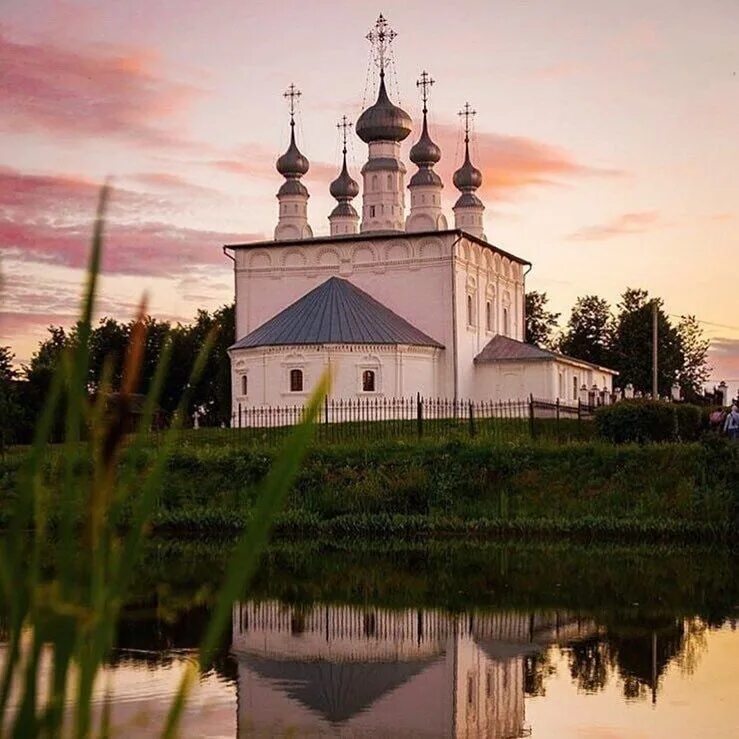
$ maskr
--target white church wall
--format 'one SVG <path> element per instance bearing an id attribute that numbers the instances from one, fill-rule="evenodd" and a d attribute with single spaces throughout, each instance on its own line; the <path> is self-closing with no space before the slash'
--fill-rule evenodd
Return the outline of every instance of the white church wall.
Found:
<path id="1" fill-rule="evenodd" d="M 240 339 L 332 276 L 337 276 L 348 280 L 447 348 L 439 359 L 432 395 L 453 397 L 453 352 L 452 289 L 450 268 L 453 234 L 418 236 L 409 233 L 406 238 L 338 239 L 308 244 L 261 247 L 235 250 L 236 288 L 236 335 Z M 413 391 L 409 385 L 404 393 L 422 392 L 423 388 Z"/>
<path id="2" fill-rule="evenodd" d="M 526 400 L 531 395 L 538 399 L 555 399 L 554 386 L 553 362 L 542 361 L 530 362 L 503 361 L 491 363 L 481 363 L 474 366 L 474 389 L 472 400 L 486 401 L 491 400 L 495 401 Z"/>
<path id="3" fill-rule="evenodd" d="M 478 393 L 474 359 L 497 333 L 523 341 L 523 299 L 524 291 L 522 265 L 490 249 L 463 237 L 455 245 L 454 276 L 456 307 L 458 398 L 476 397 Z"/>
<path id="4" fill-rule="evenodd" d="M 441 350 L 422 347 L 386 346 L 322 346 L 271 347 L 235 350 L 231 354 L 232 380 L 232 412 L 254 407 L 303 405 L 310 396 L 325 371 L 331 368 L 331 399 L 390 398 L 414 395 L 418 392 L 425 396 L 436 395 L 435 388 L 438 360 Z M 302 390 L 291 389 L 291 374 L 293 370 L 302 372 Z M 375 389 L 366 391 L 363 386 L 364 372 L 373 372 Z"/>

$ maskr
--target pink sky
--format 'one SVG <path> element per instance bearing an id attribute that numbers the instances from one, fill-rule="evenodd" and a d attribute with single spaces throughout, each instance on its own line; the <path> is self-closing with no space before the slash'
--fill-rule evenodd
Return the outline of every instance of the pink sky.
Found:
<path id="1" fill-rule="evenodd" d="M 231 263 L 221 256 L 223 242 L 266 237 L 274 228 L 279 177 L 273 163 L 287 144 L 287 114 L 281 94 L 290 81 L 302 88 L 298 143 L 309 158 L 310 222 L 316 234 L 328 233 L 329 189 L 340 155 L 335 123 L 343 113 L 354 119 L 373 95 L 365 34 L 381 10 L 398 32 L 391 95 L 418 121 L 421 109 L 414 82 L 424 67 L 436 78 L 430 105 L 431 133 L 444 152 L 437 169 L 444 179 L 448 216 L 455 194 L 450 178 L 461 157 L 456 112 L 468 99 L 478 111 L 473 155 L 485 178 L 486 232 L 492 242 L 533 262 L 528 288 L 546 291 L 554 308 L 566 315 L 576 296 L 593 292 L 615 302 L 625 286 L 643 287 L 663 297 L 671 314 L 696 313 L 712 340 L 715 377 L 739 381 L 739 291 L 736 272 L 739 254 L 739 4 L 734 0 L 602 0 L 569 0 L 563 3 L 504 0 L 438 4 L 405 0 L 371 8 L 365 3 L 160 0 L 109 3 L 38 0 L 5 0 L 0 28 L 0 268 L 0 343 L 11 345 L 20 361 L 27 361 L 49 323 L 69 324 L 75 314 L 97 186 L 110 174 L 117 186 L 111 213 L 100 311 L 128 320 L 144 289 L 156 315 L 182 321 L 232 299 Z M 350 144 L 350 164 L 356 178 L 367 151 L 356 137 Z"/>

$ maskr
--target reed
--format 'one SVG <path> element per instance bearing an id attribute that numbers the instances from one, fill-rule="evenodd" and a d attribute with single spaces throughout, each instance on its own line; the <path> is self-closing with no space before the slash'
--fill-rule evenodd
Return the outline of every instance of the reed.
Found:
<path id="1" fill-rule="evenodd" d="M 129 342 L 122 381 L 114 408 L 108 401 L 112 387 L 110 362 L 104 371 L 102 391 L 90 400 L 86 384 L 90 359 L 89 340 L 103 249 L 105 213 L 110 194 L 107 184 L 100 192 L 78 330 L 78 341 L 66 351 L 54 377 L 29 450 L 19 462 L 0 547 L 0 634 L 7 644 L 0 672 L 0 735 L 22 739 L 43 736 L 89 737 L 110 735 L 110 702 L 96 716 L 92 709 L 93 690 L 101 668 L 113 648 L 116 625 L 129 588 L 133 565 L 141 551 L 162 486 L 168 460 L 177 443 L 191 392 L 201 375 L 215 335 L 211 333 L 195 361 L 171 425 L 153 453 L 144 454 L 170 356 L 171 344 L 164 345 L 135 433 L 127 433 L 128 407 L 139 384 L 146 340 L 145 303 L 143 299 Z M 200 652 L 200 667 L 207 668 L 231 606 L 253 574 L 273 520 L 292 483 L 309 442 L 316 410 L 327 387 L 324 379 L 306 411 L 303 422 L 296 426 L 259 487 L 249 525 L 235 546 Z M 187 674 L 162 733 L 166 736 L 175 735 L 192 676 Z M 63 413 L 64 441 L 62 454 L 50 448 L 50 435 L 60 409 Z M 51 465 L 56 468 L 53 488 L 44 471 Z M 122 456 L 142 460 L 141 464 L 122 464 Z"/>

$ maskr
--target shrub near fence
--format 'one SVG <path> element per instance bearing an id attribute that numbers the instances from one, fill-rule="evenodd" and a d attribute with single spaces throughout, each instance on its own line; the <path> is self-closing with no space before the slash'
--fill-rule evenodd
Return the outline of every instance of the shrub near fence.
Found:
<path id="1" fill-rule="evenodd" d="M 571 404 L 533 399 L 512 401 L 479 401 L 439 399 L 417 396 L 405 398 L 369 398 L 326 400 L 320 413 L 316 436 L 320 442 L 341 443 L 359 440 L 376 440 L 412 438 L 447 439 L 461 437 L 480 437 L 496 441 L 520 441 L 539 437 L 564 441 L 592 438 L 594 407 L 581 403 Z M 277 443 L 302 416 L 302 406 L 282 406 L 240 407 L 233 416 L 227 444 Z"/>
<path id="2" fill-rule="evenodd" d="M 698 406 L 647 399 L 638 400 L 626 400 L 614 405 L 598 408 L 595 413 L 596 428 L 600 437 L 614 443 L 638 442 L 637 443 L 679 441 L 696 441 L 704 429 L 703 414 Z"/>

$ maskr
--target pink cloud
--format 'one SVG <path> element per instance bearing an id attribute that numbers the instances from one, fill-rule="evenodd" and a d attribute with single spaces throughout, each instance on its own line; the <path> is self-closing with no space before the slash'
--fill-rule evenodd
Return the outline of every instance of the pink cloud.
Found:
<path id="1" fill-rule="evenodd" d="M 209 166 L 227 173 L 262 179 L 269 179 L 275 181 L 275 190 L 279 185 L 281 178 L 275 168 L 276 162 L 282 151 L 272 150 L 260 144 L 250 143 L 242 146 L 234 151 L 227 153 L 220 157 L 204 163 Z M 318 184 L 327 185 L 338 176 L 339 170 L 337 165 L 319 161 L 311 161 L 309 154 L 310 168 L 303 181 L 307 184 L 314 182 Z"/>
<path id="2" fill-rule="evenodd" d="M 38 261 L 78 268 L 86 266 L 89 247 L 92 219 L 99 190 L 98 185 L 81 179 L 21 173 L 7 169 L 0 169 L 0 252 L 17 260 Z M 184 228 L 163 221 L 157 216 L 174 209 L 174 205 L 162 197 L 123 189 L 114 189 L 106 232 L 103 270 L 108 273 L 174 276 L 185 272 L 199 265 L 225 265 L 221 247 L 225 243 L 260 239 L 261 235 Z"/>
<path id="3" fill-rule="evenodd" d="M 600 241 L 620 236 L 643 233 L 659 225 L 659 213 L 655 211 L 623 213 L 605 223 L 582 228 L 571 234 L 568 238 L 574 241 Z"/>
<path id="4" fill-rule="evenodd" d="M 577 161 L 572 155 L 558 147 L 526 137 L 484 132 L 477 132 L 474 137 L 472 148 L 473 163 L 483 172 L 483 183 L 479 194 L 495 199 L 511 196 L 517 191 L 534 186 L 558 184 L 569 179 L 594 176 L 601 177 L 621 176 L 621 172 L 614 170 L 585 165 Z M 451 187 L 453 172 L 461 163 L 463 151 L 459 128 L 451 124 L 436 124 L 430 132 L 443 151 L 442 160 L 436 168 L 443 180 Z"/>
<path id="5" fill-rule="evenodd" d="M 0 112 L 0 126 L 7 131 L 38 130 L 60 135 L 85 136 L 115 136 L 144 145 L 168 146 L 184 146 L 190 144 L 160 125 L 182 111 L 201 93 L 193 87 L 167 79 L 156 72 L 157 58 L 149 51 L 100 47 L 70 50 L 48 43 L 21 43 L 13 41 L 0 30 L 0 96 L 4 100 Z"/>
<path id="6" fill-rule="evenodd" d="M 709 350 L 709 359 L 713 369 L 712 376 L 718 380 L 724 379 L 739 383 L 739 339 L 722 338 L 720 337 L 712 340 Z"/>

